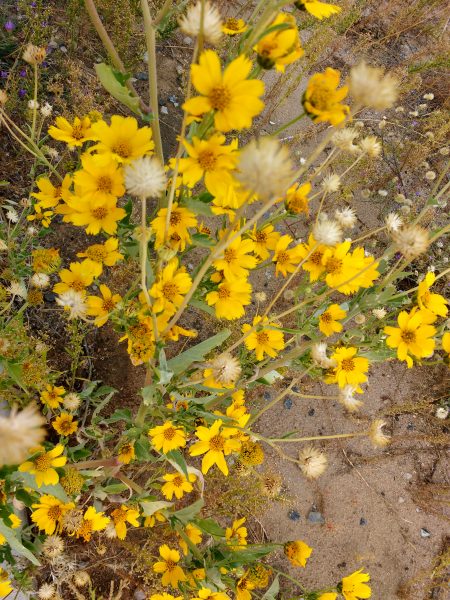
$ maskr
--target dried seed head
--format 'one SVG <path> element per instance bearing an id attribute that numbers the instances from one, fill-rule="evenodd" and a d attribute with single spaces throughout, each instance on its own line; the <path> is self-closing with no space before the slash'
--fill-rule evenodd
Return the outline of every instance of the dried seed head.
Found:
<path id="1" fill-rule="evenodd" d="M 227 385 L 235 382 L 240 376 L 241 372 L 241 368 L 238 360 L 229 353 L 224 353 L 215 358 L 208 366 L 212 369 L 212 375 L 217 382 Z"/>
<path id="2" fill-rule="evenodd" d="M 383 428 L 386 424 L 386 422 L 380 419 L 376 419 L 372 424 L 369 430 L 369 436 L 371 440 L 374 445 L 379 447 L 383 447 L 387 446 L 390 442 L 390 437 L 384 434 Z"/>
<path id="3" fill-rule="evenodd" d="M 308 446 L 299 451 L 300 468 L 303 474 L 309 479 L 317 479 L 327 469 L 327 458 L 325 454 L 312 446 Z"/>
<path id="4" fill-rule="evenodd" d="M 393 240 L 396 245 L 405 258 L 409 260 L 413 259 L 426 251 L 429 245 L 429 235 L 427 230 L 417 225 L 406 225 L 401 228 L 393 232 Z"/>
<path id="5" fill-rule="evenodd" d="M 53 559 L 61 555 L 64 551 L 65 546 L 64 541 L 59 535 L 49 535 L 44 541 L 42 547 L 43 552 L 46 557 Z"/>

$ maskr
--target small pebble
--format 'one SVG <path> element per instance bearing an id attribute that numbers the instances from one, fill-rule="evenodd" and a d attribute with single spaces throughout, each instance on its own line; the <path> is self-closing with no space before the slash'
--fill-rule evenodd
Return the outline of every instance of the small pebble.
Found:
<path id="1" fill-rule="evenodd" d="M 264 390 L 263 395 L 264 400 L 269 401 L 271 398 L 271 393 L 269 391 L 265 391 Z"/>
<path id="2" fill-rule="evenodd" d="M 405 473 L 404 476 L 405 479 L 410 480 L 414 477 L 413 476 L 411 473 Z"/>
<path id="3" fill-rule="evenodd" d="M 401 504 L 405 502 L 405 498 L 404 498 L 400 496 L 398 499 L 398 503 L 400 503 Z"/>
<path id="4" fill-rule="evenodd" d="M 359 522 L 360 526 L 364 526 L 367 525 L 367 520 L 365 518 L 361 517 Z"/>
<path id="5" fill-rule="evenodd" d="M 300 519 L 300 513 L 297 511 L 293 509 L 288 512 L 288 518 L 293 521 L 299 521 Z"/>
<path id="6" fill-rule="evenodd" d="M 66 48 L 63 44 L 61 47 L 60 45 L 60 51 L 63 53 L 67 53 L 68 49 L 67 51 L 67 46 Z"/>
<path id="7" fill-rule="evenodd" d="M 307 518 L 308 522 L 315 524 L 319 523 L 320 524 L 324 524 L 325 520 L 323 516 L 319 511 L 311 510 L 308 515 Z"/>
<path id="8" fill-rule="evenodd" d="M 314 416 L 315 412 L 315 410 L 316 409 L 313 408 L 309 409 L 308 414 L 308 416 Z"/>
<path id="9" fill-rule="evenodd" d="M 147 595 L 141 590 L 137 589 L 134 593 L 134 600 L 145 600 L 147 597 Z"/>
<path id="10" fill-rule="evenodd" d="M 182 75 L 185 71 L 185 69 L 182 65 L 178 64 L 177 63 L 176 70 L 178 74 L 178 75 Z"/>
<path id="11" fill-rule="evenodd" d="M 56 298 L 56 294 L 54 292 L 48 291 L 44 293 L 44 300 L 47 302 L 55 302 Z"/>
<path id="12" fill-rule="evenodd" d="M 300 392 L 300 388 L 299 390 L 298 386 L 294 386 L 293 385 L 292 390 L 294 393 L 298 393 Z"/>
<path id="13" fill-rule="evenodd" d="M 292 408 L 293 404 L 292 399 L 288 397 L 286 398 L 285 398 L 283 402 L 284 408 L 289 410 Z"/>
<path id="14" fill-rule="evenodd" d="M 148 73 L 144 72 L 138 72 L 135 77 L 136 77 L 136 79 L 143 81 L 148 81 Z"/>
<path id="15" fill-rule="evenodd" d="M 193 44 L 193 40 L 189 37 L 187 36 L 183 38 L 183 43 L 190 46 Z"/>
<path id="16" fill-rule="evenodd" d="M 414 424 L 410 423 L 407 426 L 407 430 L 414 430 Z"/>
<path id="17" fill-rule="evenodd" d="M 166 115 L 170 114 L 169 113 L 169 111 L 167 107 L 166 106 L 162 106 L 160 110 L 160 113 Z"/>
<path id="18" fill-rule="evenodd" d="M 426 529 L 425 528 L 421 528 L 420 532 L 420 536 L 423 538 L 429 538 L 431 535 L 431 533 Z"/>

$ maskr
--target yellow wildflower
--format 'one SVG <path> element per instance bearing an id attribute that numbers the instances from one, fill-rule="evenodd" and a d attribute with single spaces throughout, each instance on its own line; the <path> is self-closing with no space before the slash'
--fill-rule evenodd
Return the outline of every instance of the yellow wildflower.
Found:
<path id="1" fill-rule="evenodd" d="M 122 505 L 111 512 L 111 516 L 117 536 L 121 540 L 125 539 L 127 532 L 126 522 L 135 527 L 139 527 L 139 511 L 135 509 L 127 507 L 126 505 Z"/>
<path id="2" fill-rule="evenodd" d="M 178 588 L 178 582 L 187 580 L 182 568 L 177 564 L 180 560 L 180 555 L 178 551 L 170 548 L 165 544 L 159 547 L 159 552 L 162 560 L 155 563 L 153 567 L 154 572 L 163 574 L 162 579 L 162 585 L 166 586 L 170 585 L 174 588 Z"/>
<path id="3" fill-rule="evenodd" d="M 301 10 L 305 10 L 309 13 L 315 17 L 320 20 L 327 18 L 333 15 L 333 14 L 337 14 L 341 11 L 341 7 L 332 4 L 328 4 L 317 0 L 297 0 L 294 5 Z"/>
<path id="4" fill-rule="evenodd" d="M 347 314 L 345 310 L 341 309 L 339 305 L 335 304 L 332 304 L 320 315 L 319 320 L 319 328 L 322 333 L 327 337 L 333 335 L 333 333 L 342 331 L 343 325 L 338 321 L 345 318 Z"/>
<path id="5" fill-rule="evenodd" d="M 59 272 L 59 278 L 62 280 L 53 287 L 53 291 L 58 294 L 71 290 L 82 293 L 84 295 L 86 292 L 85 288 L 91 285 L 96 277 L 100 274 L 101 268 L 98 264 L 86 258 L 83 262 L 71 263 L 69 269 L 64 269 Z"/>
<path id="6" fill-rule="evenodd" d="M 167 520 L 165 516 L 159 511 L 156 511 L 154 514 L 149 516 L 145 518 L 144 523 L 144 527 L 148 527 L 150 528 L 154 527 L 157 522 L 164 522 Z"/>
<path id="7" fill-rule="evenodd" d="M 8 575 L 6 571 L 2 568 L 0 566 L 0 598 L 6 598 L 13 590 L 10 580 L 8 579 Z"/>
<path id="8" fill-rule="evenodd" d="M 137 121 L 134 117 L 125 117 L 117 115 L 113 115 L 109 126 L 105 121 L 100 120 L 92 125 L 92 139 L 96 140 L 98 143 L 93 146 L 92 150 L 96 150 L 100 155 L 105 154 L 109 154 L 116 162 L 127 164 L 147 154 L 151 154 L 154 147 L 154 143 L 152 139 L 152 132 L 150 128 L 146 126 L 139 128 Z"/>
<path id="9" fill-rule="evenodd" d="M 212 50 L 206 50 L 200 55 L 199 64 L 191 65 L 192 82 L 195 88 L 201 95 L 190 99 L 184 103 L 182 108 L 190 115 L 200 116 L 214 110 L 214 121 L 215 127 L 218 131 L 225 132 L 235 129 L 240 130 L 251 127 L 253 118 L 263 110 L 264 104 L 260 99 L 264 92 L 264 83 L 256 79 L 247 79 L 252 68 L 252 62 L 243 55 L 230 62 L 222 74 L 220 60 L 216 52 Z"/>
<path id="10" fill-rule="evenodd" d="M 63 401 L 62 397 L 65 393 L 66 389 L 62 386 L 56 386 L 47 384 L 45 390 L 41 393 L 40 398 L 42 403 L 50 408 L 54 409 L 58 408 Z"/>
<path id="11" fill-rule="evenodd" d="M 194 214 L 188 209 L 177 204 L 179 203 L 174 203 L 170 215 L 169 230 L 167 236 L 170 245 L 180 251 L 184 251 L 187 245 L 192 241 L 189 233 L 189 228 L 197 227 L 197 220 Z M 164 236 L 166 224 L 167 208 L 163 208 L 158 211 L 157 217 L 150 223 L 156 237 L 155 242 L 155 247 L 158 248 L 162 246 L 164 241 Z"/>
<path id="12" fill-rule="evenodd" d="M 174 256 L 160 273 L 158 281 L 154 283 L 149 293 L 155 300 L 153 307 L 154 312 L 158 313 L 163 312 L 167 316 L 172 316 L 183 302 L 184 295 L 190 290 L 193 281 L 184 266 L 179 267 L 178 259 Z"/>
<path id="13" fill-rule="evenodd" d="M 120 446 L 118 454 L 118 461 L 123 464 L 129 464 L 136 457 L 135 453 L 134 444 L 129 442 Z"/>
<path id="14" fill-rule="evenodd" d="M 52 426 L 58 434 L 64 436 L 68 436 L 71 434 L 76 432 L 78 428 L 78 421 L 74 421 L 73 415 L 63 412 L 54 419 Z"/>
<path id="15" fill-rule="evenodd" d="M 363 248 L 357 247 L 352 253 L 348 253 L 352 242 L 347 241 L 336 245 L 333 249 L 328 247 L 323 251 L 322 260 L 322 265 L 326 273 L 325 280 L 328 286 L 335 289 L 344 294 L 349 294 L 358 291 L 360 287 L 367 288 L 372 286 L 375 279 L 380 275 L 376 269 L 378 264 L 372 256 L 366 257 Z"/>
<path id="16" fill-rule="evenodd" d="M 238 319 L 245 314 L 244 306 L 250 304 L 251 300 L 251 293 L 252 289 L 250 284 L 245 280 L 236 280 L 231 282 L 226 280 L 218 285 L 217 291 L 209 292 L 206 296 L 207 303 L 214 306 L 217 318 L 224 318 L 230 320 Z"/>
<path id="17" fill-rule="evenodd" d="M 54 139 L 67 143 L 69 147 L 80 147 L 87 141 L 92 140 L 91 120 L 86 116 L 81 118 L 77 117 L 74 118 L 73 124 L 71 124 L 63 117 L 60 116 L 56 118 L 56 126 L 50 126 L 48 130 L 49 135 Z"/>
<path id="18" fill-rule="evenodd" d="M 439 294 L 433 293 L 430 292 L 430 288 L 435 283 L 436 277 L 434 273 L 430 271 L 426 275 L 423 281 L 420 282 L 418 288 L 417 301 L 420 309 L 427 310 L 436 315 L 444 317 L 448 314 L 448 310 L 447 306 L 448 302 L 444 297 Z"/>
<path id="19" fill-rule="evenodd" d="M 272 23 L 270 24 L 269 29 L 274 28 L 274 30 L 264 36 L 259 40 L 254 49 L 258 56 L 257 59 L 259 64 L 265 69 L 270 69 L 274 67 L 281 72 L 285 72 L 285 66 L 294 62 L 300 58 L 304 53 L 300 43 L 299 34 L 296 21 L 293 15 L 285 13 L 279 13 Z"/>
<path id="20" fill-rule="evenodd" d="M 397 348 L 397 356 L 399 360 L 406 361 L 409 369 L 413 366 L 413 361 L 409 353 L 418 358 L 428 357 L 433 353 L 435 345 L 435 341 L 433 337 L 436 333 L 436 329 L 430 323 L 430 312 L 419 310 L 415 306 L 410 312 L 402 311 L 398 315 L 397 320 L 399 327 L 385 326 L 384 331 L 388 336 L 385 343 L 391 348 Z"/>
<path id="21" fill-rule="evenodd" d="M 291 541 L 284 544 L 284 553 L 287 557 L 293 566 L 304 567 L 306 566 L 307 559 L 309 558 L 313 550 L 304 542 L 300 540 Z"/>
<path id="22" fill-rule="evenodd" d="M 300 246 L 295 246 L 292 248 L 288 248 L 289 244 L 293 241 L 292 237 L 286 234 L 280 237 L 277 243 L 272 261 L 276 263 L 276 276 L 280 272 L 285 278 L 288 273 L 293 273 L 302 259 L 302 250 Z"/>
<path id="23" fill-rule="evenodd" d="M 84 541 L 89 542 L 94 532 L 101 531 L 105 529 L 110 521 L 109 517 L 105 516 L 103 512 L 97 512 L 93 506 L 90 506 L 84 514 L 80 526 L 76 532 L 77 538 L 82 537 Z"/>
<path id="24" fill-rule="evenodd" d="M 307 243 L 302 244 L 301 251 L 302 249 L 302 256 L 305 257 L 309 254 L 302 266 L 302 269 L 310 273 L 310 281 L 312 282 L 317 281 L 325 270 L 322 261 L 326 246 L 317 243 L 312 234 L 310 234 Z"/>
<path id="25" fill-rule="evenodd" d="M 113 266 L 119 261 L 123 259 L 123 255 L 118 250 L 118 238 L 110 237 L 102 244 L 94 244 L 90 246 L 83 252 L 77 253 L 77 257 L 89 259 L 103 266 Z"/>
<path id="26" fill-rule="evenodd" d="M 193 491 L 192 483 L 196 482 L 196 476 L 190 472 L 188 479 L 182 474 L 177 472 L 172 474 L 164 474 L 163 479 L 166 483 L 162 486 L 161 491 L 164 496 L 167 500 L 172 500 L 174 494 L 177 499 L 181 499 L 185 493 L 189 493 Z"/>
<path id="27" fill-rule="evenodd" d="M 38 487 L 45 485 L 56 485 L 59 480 L 59 476 L 55 468 L 61 467 L 65 465 L 67 461 L 67 456 L 61 456 L 64 450 L 64 446 L 62 444 L 58 444 L 51 450 L 47 452 L 41 446 L 36 450 L 39 454 L 31 460 L 22 463 L 19 467 L 19 472 L 28 472 L 35 476 L 36 482 Z"/>
<path id="28" fill-rule="evenodd" d="M 222 26 L 222 32 L 226 34 L 231 36 L 245 32 L 248 28 L 248 27 L 244 20 L 231 17 L 232 18 L 228 18 Z"/>
<path id="29" fill-rule="evenodd" d="M 346 116 L 349 112 L 349 107 L 340 103 L 347 95 L 348 91 L 348 87 L 344 86 L 339 89 L 340 75 L 339 71 L 329 67 L 322 73 L 316 73 L 310 79 L 303 97 L 303 106 L 306 112 L 314 122 L 324 122 L 329 121 L 334 127 L 345 120 Z"/>
<path id="30" fill-rule="evenodd" d="M 450 355 L 450 332 L 447 332 L 443 334 L 442 339 L 442 348 L 446 353 Z"/>
<path id="31" fill-rule="evenodd" d="M 256 316 L 253 320 L 253 326 L 245 323 L 242 327 L 242 332 L 246 333 L 254 329 L 245 339 L 245 344 L 248 350 L 253 350 L 258 361 L 263 360 L 265 353 L 272 358 L 278 355 L 279 351 L 284 349 L 284 337 L 283 332 L 278 329 L 273 323 L 270 323 L 267 317 Z"/>
<path id="32" fill-rule="evenodd" d="M 108 199 L 93 201 L 89 199 L 72 196 L 65 201 L 67 209 L 63 218 L 64 222 L 70 222 L 77 226 L 86 227 L 86 233 L 96 235 L 102 231 L 110 235 L 114 235 L 117 230 L 117 223 L 127 215 L 124 209 L 117 206 L 116 199 L 112 197 Z"/>
<path id="33" fill-rule="evenodd" d="M 253 251 L 258 258 L 265 261 L 270 255 L 270 251 L 274 250 L 278 241 L 282 235 L 279 232 L 275 231 L 273 225 L 264 225 L 259 231 L 255 225 L 249 235 L 254 243 L 254 249 Z"/>
<path id="34" fill-rule="evenodd" d="M 215 592 L 208 588 L 203 587 L 196 592 L 197 596 L 193 597 L 192 600 L 229 600 L 229 596 L 225 593 L 221 592 Z"/>
<path id="35" fill-rule="evenodd" d="M 103 202 L 111 200 L 115 200 L 123 195 L 125 191 L 123 171 L 111 157 L 99 155 L 91 155 L 85 154 L 82 158 L 82 168 L 74 173 L 74 181 L 76 188 L 76 196 L 98 202 Z"/>
<path id="36" fill-rule="evenodd" d="M 36 524 L 39 529 L 44 531 L 47 535 L 52 535 L 55 531 L 59 532 L 61 527 L 61 521 L 66 511 L 76 508 L 74 502 L 65 503 L 50 495 L 45 494 L 41 496 L 38 503 L 32 504 L 32 509 L 34 509 L 31 516 L 32 521 Z"/>
<path id="37" fill-rule="evenodd" d="M 255 268 L 257 263 L 256 258 L 249 254 L 254 251 L 254 242 L 250 239 L 243 239 L 238 235 L 228 246 L 224 251 L 222 256 L 214 261 L 213 265 L 218 271 L 222 271 L 225 279 L 230 281 L 243 280 L 247 278 L 249 274 L 249 269 Z"/>
<path id="38" fill-rule="evenodd" d="M 160 594 L 154 594 L 150 596 L 149 600 L 183 600 L 183 596 L 178 596 L 176 597 L 170 594 L 164 592 Z"/>
<path id="39" fill-rule="evenodd" d="M 86 300 L 88 308 L 87 313 L 90 316 L 94 316 L 95 318 L 94 322 L 97 327 L 103 326 L 107 321 L 110 314 L 122 300 L 120 294 L 112 294 L 111 290 L 104 284 L 100 284 L 99 289 L 100 289 L 101 297 L 95 296 L 88 296 Z"/>
<path id="40" fill-rule="evenodd" d="M 371 589 L 367 583 L 370 579 L 370 575 L 366 573 L 362 573 L 362 568 L 348 576 L 343 578 L 337 589 L 344 596 L 345 600 L 364 600 L 371 597 Z"/>
<path id="41" fill-rule="evenodd" d="M 202 541 L 202 533 L 200 529 L 192 523 L 188 523 L 185 528 L 184 531 L 190 542 L 196 545 L 200 544 Z M 182 550 L 184 555 L 188 555 L 189 548 L 187 543 L 180 534 L 179 536 L 178 542 Z"/>
<path id="42" fill-rule="evenodd" d="M 54 186 L 48 177 L 41 177 L 36 180 L 36 184 L 40 191 L 37 193 L 32 193 L 31 196 L 37 199 L 41 208 L 54 208 L 68 191 L 72 183 L 72 177 L 67 173 L 60 185 Z"/>
<path id="43" fill-rule="evenodd" d="M 252 596 L 250 590 L 255 589 L 255 585 L 251 580 L 247 578 L 246 573 L 237 581 L 236 588 L 236 600 L 251 600 Z"/>
<path id="44" fill-rule="evenodd" d="M 337 383 L 341 389 L 348 385 L 360 386 L 358 385 L 367 381 L 367 374 L 369 363 L 367 358 L 357 356 L 357 348 L 353 347 L 341 347 L 336 349 L 331 358 L 336 365 L 326 379 L 326 383 Z"/>
<path id="45" fill-rule="evenodd" d="M 309 209 L 308 204 L 309 201 L 308 196 L 311 190 L 311 184 L 308 182 L 302 185 L 295 184 L 288 189 L 285 202 L 286 209 L 293 214 L 298 214 L 303 213 L 308 214 Z"/>
<path id="46" fill-rule="evenodd" d="M 184 447 L 186 444 L 186 438 L 184 429 L 173 424 L 170 420 L 165 422 L 162 426 L 157 426 L 149 430 L 149 434 L 151 437 L 151 442 L 157 451 L 161 451 L 166 454 L 172 450 Z"/>
<path id="47" fill-rule="evenodd" d="M 210 428 L 203 426 L 197 427 L 196 434 L 200 441 L 196 442 L 190 447 L 189 452 L 192 456 L 197 456 L 205 454 L 202 460 L 202 471 L 205 475 L 215 463 L 224 475 L 228 475 L 228 466 L 224 457 L 235 451 L 239 451 L 240 447 L 240 442 L 235 439 L 230 439 L 235 431 L 229 428 L 222 428 L 222 419 L 217 419 Z"/>
<path id="48" fill-rule="evenodd" d="M 227 527 L 225 533 L 226 541 L 227 545 L 232 547 L 233 549 L 238 550 L 247 545 L 247 528 L 243 526 L 246 521 L 245 517 L 234 521 L 231 527 Z"/>
<path id="49" fill-rule="evenodd" d="M 61 260 L 58 249 L 54 248 L 39 248 L 32 251 L 32 268 L 35 273 L 41 273 L 50 274 L 56 271 L 59 267 Z"/>

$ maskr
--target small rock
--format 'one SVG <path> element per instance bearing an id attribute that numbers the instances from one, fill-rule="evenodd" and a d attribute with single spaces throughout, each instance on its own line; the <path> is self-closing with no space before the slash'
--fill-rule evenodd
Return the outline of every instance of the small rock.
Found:
<path id="1" fill-rule="evenodd" d="M 263 395 L 264 400 L 269 401 L 271 398 L 271 393 L 269 391 L 265 391 L 264 390 Z"/>
<path id="2" fill-rule="evenodd" d="M 135 77 L 136 77 L 136 79 L 143 81 L 148 81 L 148 73 L 144 72 L 138 72 Z"/>
<path id="3" fill-rule="evenodd" d="M 405 497 L 404 499 L 401 495 L 398 499 L 398 503 L 400 503 L 401 504 L 405 502 Z"/>
<path id="4" fill-rule="evenodd" d="M 183 39 L 183 43 L 190 46 L 193 44 L 193 40 L 190 37 L 186 36 Z"/>
<path id="5" fill-rule="evenodd" d="M 315 510 L 311 510 L 308 515 L 307 518 L 308 522 L 315 524 L 324 524 L 325 520 L 323 516 L 320 512 Z"/>
<path id="6" fill-rule="evenodd" d="M 269 122 L 271 125 L 275 125 L 277 123 L 275 121 L 269 120 Z"/>
<path id="7" fill-rule="evenodd" d="M 411 480 L 413 477 L 414 476 L 410 473 L 404 473 L 404 478 L 408 480 Z"/>
<path id="8" fill-rule="evenodd" d="M 314 416 L 315 412 L 315 410 L 316 409 L 313 408 L 309 409 L 308 414 L 308 416 Z"/>
<path id="9" fill-rule="evenodd" d="M 293 509 L 288 512 L 288 518 L 293 521 L 299 521 L 300 519 L 300 513 L 297 511 Z"/>
<path id="10" fill-rule="evenodd" d="M 169 113 L 169 111 L 167 107 L 165 106 L 161 106 L 160 112 L 162 113 L 160 114 L 168 115 Z"/>
<path id="11" fill-rule="evenodd" d="M 293 385 L 292 390 L 295 393 L 299 393 L 300 391 L 300 390 L 298 386 L 294 386 Z"/>
<path id="12" fill-rule="evenodd" d="M 168 96 L 168 101 L 172 103 L 176 108 L 177 106 L 178 108 L 179 104 L 177 96 L 173 95 L 169 95 L 171 96 Z"/>
<path id="13" fill-rule="evenodd" d="M 56 298 L 56 294 L 54 292 L 48 291 L 44 293 L 44 300 L 47 302 L 51 302 L 51 303 L 55 302 Z"/>
<path id="14" fill-rule="evenodd" d="M 407 426 L 407 430 L 414 430 L 414 424 L 410 423 Z"/>
<path id="15" fill-rule="evenodd" d="M 429 531 L 425 528 L 421 528 L 420 532 L 420 536 L 423 538 L 429 538 L 431 535 L 430 531 Z"/>
<path id="16" fill-rule="evenodd" d="M 60 47 L 60 51 L 63 53 L 67 53 L 67 51 L 68 51 L 66 46 L 62 45 Z"/>
<path id="17" fill-rule="evenodd" d="M 134 599 L 137 600 L 145 600 L 147 597 L 146 593 L 145 593 L 141 590 L 137 589 L 134 593 Z"/>
<path id="18" fill-rule="evenodd" d="M 176 70 L 178 75 L 182 75 L 185 71 L 185 69 L 182 65 L 178 64 L 176 66 Z"/>
<path id="19" fill-rule="evenodd" d="M 292 400 L 290 397 L 286 397 L 283 402 L 284 408 L 289 410 L 292 408 L 293 404 Z"/>
<path id="20" fill-rule="evenodd" d="M 359 522 L 360 526 L 364 526 L 367 525 L 367 520 L 365 518 L 361 517 Z"/>
<path id="21" fill-rule="evenodd" d="M 47 48 L 51 50 L 55 50 L 58 46 L 57 42 L 56 42 L 53 40 L 52 40 L 48 43 Z"/>

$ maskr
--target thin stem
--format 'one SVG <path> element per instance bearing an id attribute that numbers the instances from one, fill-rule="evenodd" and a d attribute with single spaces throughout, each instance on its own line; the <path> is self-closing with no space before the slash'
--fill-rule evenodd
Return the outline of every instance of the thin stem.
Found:
<path id="1" fill-rule="evenodd" d="M 294 442 L 299 442 L 320 440 L 341 439 L 345 438 L 367 436 L 367 431 L 362 432 L 358 432 L 338 434 L 326 435 L 312 436 L 296 438 L 268 438 L 273 442 L 281 443 Z"/>
<path id="2" fill-rule="evenodd" d="M 147 303 L 150 308 L 152 307 L 152 302 L 149 295 L 147 287 L 147 275 L 146 271 L 147 267 L 148 243 L 147 236 L 146 197 L 141 197 L 141 228 L 140 251 L 140 261 L 141 283 L 141 288 Z"/>
<path id="3" fill-rule="evenodd" d="M 306 112 L 302 112 L 302 113 L 288 122 L 282 126 L 277 130 L 270 135 L 274 136 L 278 135 L 285 130 L 299 121 L 304 117 L 306 116 Z"/>
<path id="4" fill-rule="evenodd" d="M 38 68 L 37 64 L 34 64 L 34 94 L 33 96 L 34 102 L 32 114 L 31 138 L 34 142 L 35 137 L 36 127 L 37 109 L 38 103 L 37 104 L 38 88 Z"/>
<path id="5" fill-rule="evenodd" d="M 162 165 L 164 165 L 164 158 L 162 146 L 159 117 L 158 94 L 158 86 L 156 52 L 156 30 L 153 24 L 148 3 L 148 0 L 141 0 L 141 6 L 143 14 L 146 44 L 148 56 L 149 93 L 150 101 L 150 106 L 153 117 L 151 123 L 156 154 Z"/>
<path id="6" fill-rule="evenodd" d="M 270 402 L 254 415 L 251 418 L 249 422 L 249 426 L 258 420 L 264 413 L 272 408 L 276 404 L 280 401 L 288 394 L 289 394 L 293 386 L 300 381 L 304 374 L 304 372 L 299 378 L 293 379 L 290 385 L 284 390 L 279 394 Z"/>
<path id="7" fill-rule="evenodd" d="M 367 233 L 351 241 L 353 242 L 350 243 L 354 244 L 374 235 L 386 229 L 388 227 L 386 226 L 382 226 L 380 227 L 370 231 Z"/>

